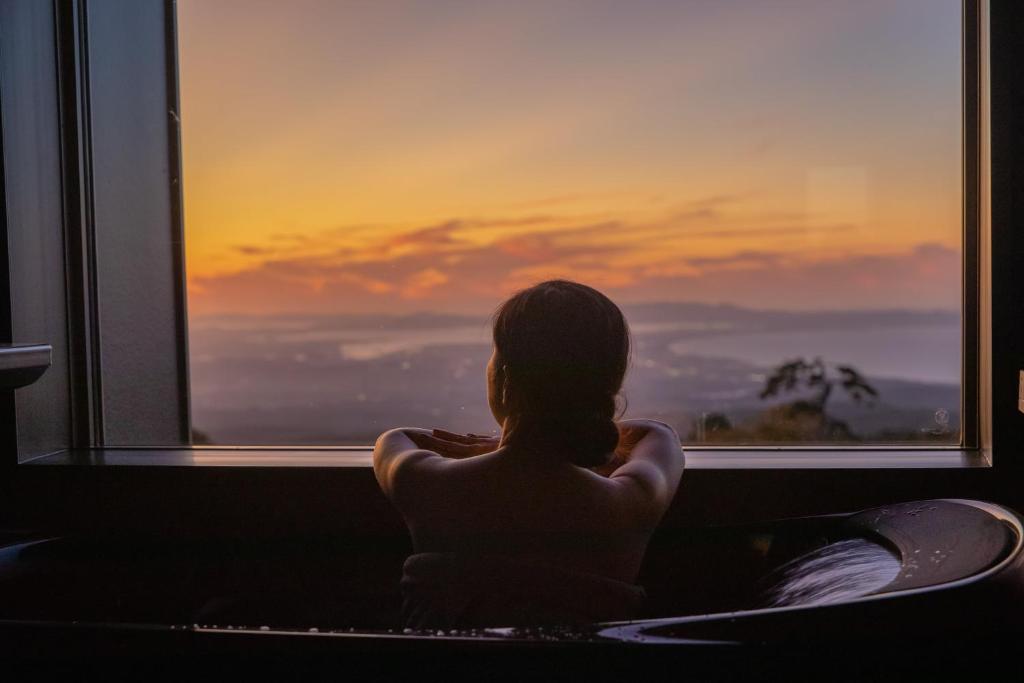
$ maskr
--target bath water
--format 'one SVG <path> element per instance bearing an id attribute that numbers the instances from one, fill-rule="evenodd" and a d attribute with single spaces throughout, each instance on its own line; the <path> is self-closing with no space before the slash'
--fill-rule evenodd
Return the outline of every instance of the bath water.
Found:
<path id="1" fill-rule="evenodd" d="M 866 595 L 878 591 L 896 578 L 901 568 L 900 560 L 892 551 L 868 539 L 856 538 L 830 544 L 792 560 L 775 571 L 770 579 L 772 586 L 765 592 L 765 606 L 817 605 L 841 601 Z"/>

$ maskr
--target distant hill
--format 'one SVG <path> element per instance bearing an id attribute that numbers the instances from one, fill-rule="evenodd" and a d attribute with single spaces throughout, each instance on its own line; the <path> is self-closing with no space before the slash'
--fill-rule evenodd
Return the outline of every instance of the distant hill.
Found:
<path id="1" fill-rule="evenodd" d="M 959 311 L 939 310 L 885 309 L 875 310 L 795 311 L 744 308 L 727 304 L 711 304 L 676 302 L 656 302 L 623 305 L 624 312 L 631 322 L 658 322 L 668 320 L 695 320 L 723 323 L 732 323 L 735 328 L 748 330 L 801 329 L 808 328 L 831 329 L 947 324 L 958 324 L 961 318 Z"/>
<path id="2" fill-rule="evenodd" d="M 690 302 L 652 302 L 636 304 L 625 304 L 621 307 L 631 324 L 662 323 L 666 321 L 688 321 L 714 324 L 734 330 L 835 329 L 959 324 L 961 317 L 959 311 L 896 309 L 820 311 L 793 311 L 745 308 L 728 304 L 710 304 Z M 402 330 L 485 325 L 489 324 L 491 313 L 467 314 L 432 312 L 427 311 L 410 314 L 376 313 L 372 314 L 296 315 L 212 315 L 192 316 L 189 323 L 200 328 L 253 329 L 283 327 L 307 330 L 348 328 Z"/>

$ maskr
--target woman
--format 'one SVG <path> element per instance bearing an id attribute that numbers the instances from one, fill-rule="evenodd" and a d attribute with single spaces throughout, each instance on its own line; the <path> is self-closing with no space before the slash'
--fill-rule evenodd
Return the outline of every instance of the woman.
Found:
<path id="1" fill-rule="evenodd" d="M 604 294 L 578 283 L 554 279 L 519 292 L 500 307 L 493 320 L 493 351 L 486 373 L 489 406 L 501 430 L 500 437 L 455 434 L 441 430 L 393 429 L 377 439 L 373 464 L 379 484 L 406 520 L 416 553 L 406 562 L 403 583 L 405 622 L 409 627 L 434 628 L 598 621 L 630 618 L 644 595 L 635 582 L 649 538 L 674 496 L 685 464 L 678 435 L 666 424 L 650 420 L 615 421 L 616 402 L 629 361 L 629 331 L 621 311 Z"/>

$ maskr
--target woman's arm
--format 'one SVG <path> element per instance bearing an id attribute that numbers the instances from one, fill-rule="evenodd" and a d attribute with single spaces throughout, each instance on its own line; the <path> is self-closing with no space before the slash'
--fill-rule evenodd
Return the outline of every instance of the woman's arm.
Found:
<path id="1" fill-rule="evenodd" d="M 429 432 L 425 430 L 415 430 L 416 433 L 409 433 L 410 437 L 419 447 L 433 451 L 445 457 L 458 459 L 467 458 L 491 452 L 497 449 L 500 443 L 500 437 L 466 434 L 460 434 L 435 428 Z"/>
<path id="2" fill-rule="evenodd" d="M 672 500 L 679 485 L 685 462 L 679 436 L 671 426 L 659 421 L 642 419 L 621 421 L 619 425 L 620 431 L 620 444 L 615 456 L 626 461 L 610 474 L 609 478 L 621 484 L 635 494 L 644 507 L 655 519 L 659 519 Z"/>
<path id="3" fill-rule="evenodd" d="M 430 466 L 432 460 L 444 461 L 438 453 L 418 446 L 413 439 L 421 435 L 430 435 L 430 430 L 411 428 L 396 428 L 383 433 L 376 441 L 373 456 L 374 473 L 383 492 L 397 504 L 399 498 L 405 498 L 407 491 L 416 486 L 408 486 L 409 480 L 416 478 L 416 471 Z"/>
<path id="4" fill-rule="evenodd" d="M 398 498 L 404 498 L 404 492 L 409 489 L 421 489 L 424 482 L 420 475 L 444 465 L 438 461 L 471 457 L 495 450 L 499 442 L 499 437 L 462 435 L 437 429 L 397 428 L 382 434 L 375 443 L 373 462 L 375 475 L 383 491 L 398 504 Z M 412 480 L 419 480 L 410 486 L 399 485 Z"/>

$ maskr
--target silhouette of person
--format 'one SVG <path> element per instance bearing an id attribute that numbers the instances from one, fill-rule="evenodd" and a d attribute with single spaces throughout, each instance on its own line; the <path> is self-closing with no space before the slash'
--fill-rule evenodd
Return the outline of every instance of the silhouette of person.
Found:
<path id="1" fill-rule="evenodd" d="M 617 400 L 629 362 L 630 334 L 620 309 L 596 289 L 574 282 L 552 279 L 519 292 L 501 305 L 493 317 L 493 351 L 486 370 L 488 405 L 501 430 L 499 435 L 458 434 L 438 429 L 398 428 L 382 434 L 375 444 L 374 469 L 381 488 L 402 515 L 411 533 L 415 554 L 406 561 L 403 582 L 405 626 L 434 628 L 601 621 L 629 618 L 643 600 L 642 588 L 634 586 L 650 536 L 673 498 L 683 472 L 684 458 L 678 435 L 669 425 L 653 420 L 615 420 Z"/>

